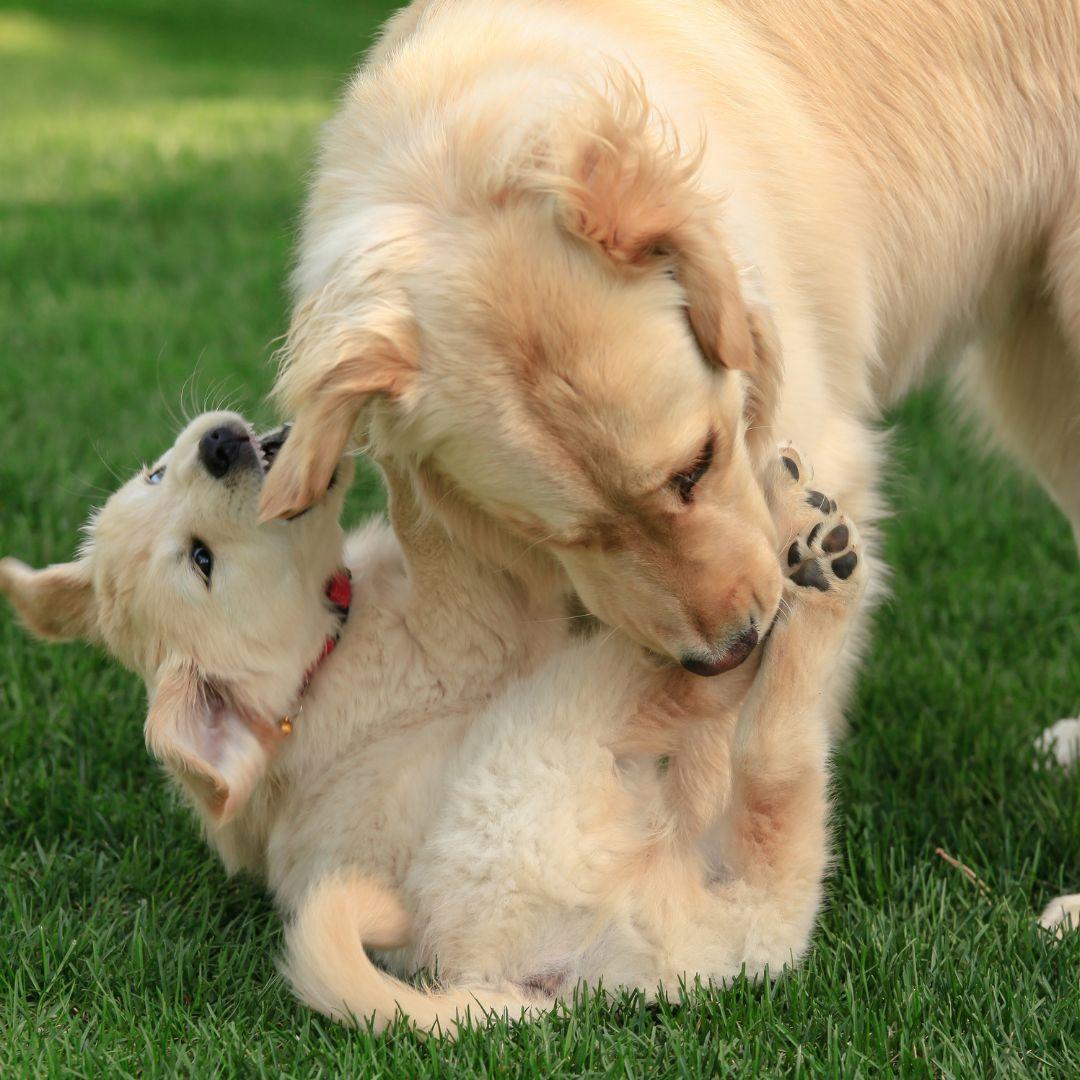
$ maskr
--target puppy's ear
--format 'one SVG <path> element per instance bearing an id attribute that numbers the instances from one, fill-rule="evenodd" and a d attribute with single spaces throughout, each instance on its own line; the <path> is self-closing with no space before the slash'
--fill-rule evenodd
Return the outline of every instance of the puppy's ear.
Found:
<path id="1" fill-rule="evenodd" d="M 7 595 L 28 630 L 38 637 L 60 641 L 81 638 L 92 640 L 97 638 L 97 611 L 89 565 L 86 560 L 54 565 L 42 570 L 35 570 L 14 558 L 2 558 L 0 562 L 0 591 Z"/>
<path id="2" fill-rule="evenodd" d="M 286 360 L 273 394 L 285 411 L 294 414 L 293 428 L 264 485 L 260 513 L 262 521 L 293 516 L 308 508 L 324 494 L 355 429 L 362 408 L 376 396 L 400 402 L 415 384 L 418 364 L 418 340 L 410 312 L 387 304 L 371 306 L 360 318 L 343 325 L 339 316 L 320 311 L 321 303 L 303 306 L 295 316 L 285 354 Z"/>
<path id="3" fill-rule="evenodd" d="M 154 688 L 145 724 L 145 738 L 149 750 L 177 776 L 205 818 L 214 825 L 224 825 L 245 806 L 273 756 L 280 736 L 271 720 L 249 718 L 233 706 L 222 692 L 209 685 L 189 662 L 168 663 Z"/>

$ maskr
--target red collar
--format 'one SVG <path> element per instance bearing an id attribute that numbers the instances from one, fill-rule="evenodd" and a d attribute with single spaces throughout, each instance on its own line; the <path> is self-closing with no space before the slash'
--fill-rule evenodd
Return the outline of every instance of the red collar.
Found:
<path id="1" fill-rule="evenodd" d="M 325 588 L 325 595 L 338 619 L 338 624 L 334 633 L 326 638 L 320 653 L 305 672 L 297 697 L 297 705 L 291 714 L 283 716 L 279 722 L 279 729 L 283 735 L 288 735 L 292 732 L 294 720 L 298 717 L 303 708 L 303 699 L 318 669 L 335 648 L 338 643 L 351 606 L 352 592 L 351 573 L 346 567 L 334 574 L 328 581 Z"/>

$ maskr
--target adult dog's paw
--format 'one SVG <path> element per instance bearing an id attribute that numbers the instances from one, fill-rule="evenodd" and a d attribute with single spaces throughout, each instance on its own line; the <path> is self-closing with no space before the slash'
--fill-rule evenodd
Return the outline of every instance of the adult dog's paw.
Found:
<path id="1" fill-rule="evenodd" d="M 1035 740 L 1035 748 L 1044 755 L 1049 754 L 1061 766 L 1067 768 L 1074 766 L 1080 759 L 1080 718 L 1068 718 L 1059 721 L 1048 728 Z"/>
<path id="2" fill-rule="evenodd" d="M 1058 897 L 1046 907 L 1039 919 L 1039 925 L 1053 933 L 1056 938 L 1063 938 L 1068 933 L 1080 930 L 1080 894 L 1073 894 Z"/>

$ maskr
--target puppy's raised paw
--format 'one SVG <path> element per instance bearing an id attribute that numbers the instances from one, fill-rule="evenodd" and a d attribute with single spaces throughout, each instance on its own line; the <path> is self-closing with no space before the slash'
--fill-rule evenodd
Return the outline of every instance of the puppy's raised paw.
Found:
<path id="1" fill-rule="evenodd" d="M 859 537 L 855 525 L 840 511 L 835 502 L 818 492 L 812 491 L 806 496 L 821 513 L 820 519 L 810 524 L 790 543 L 785 556 L 788 579 L 796 586 L 825 593 L 831 591 L 852 594 L 859 590 L 864 572 L 864 564 L 858 555 Z"/>
<path id="2" fill-rule="evenodd" d="M 832 605 L 844 606 L 860 593 L 865 575 L 865 561 L 860 552 L 860 539 L 856 525 L 829 495 L 811 486 L 812 473 L 805 456 L 788 443 L 779 449 L 778 481 L 774 487 L 772 499 L 774 518 L 782 546 L 780 554 L 783 569 L 790 583 L 788 591 L 806 598 L 827 596 Z"/>

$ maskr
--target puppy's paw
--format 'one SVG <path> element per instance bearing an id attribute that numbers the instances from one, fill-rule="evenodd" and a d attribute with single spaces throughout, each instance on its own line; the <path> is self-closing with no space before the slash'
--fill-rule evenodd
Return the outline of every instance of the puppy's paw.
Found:
<path id="1" fill-rule="evenodd" d="M 1073 932 L 1080 930 L 1080 893 L 1056 897 L 1045 909 L 1039 919 L 1039 925 L 1045 929 L 1049 930 L 1058 938 L 1063 938 L 1066 933 Z"/>
<path id="2" fill-rule="evenodd" d="M 865 574 L 865 561 L 860 558 L 858 531 L 854 523 L 829 496 L 809 486 L 812 475 L 807 459 L 790 444 L 780 446 L 778 471 L 771 492 L 771 503 L 778 535 L 781 541 L 781 562 L 789 583 L 786 594 L 814 598 L 815 593 L 843 606 L 856 597 L 861 590 Z"/>
<path id="3" fill-rule="evenodd" d="M 861 590 L 866 566 L 859 556 L 859 536 L 856 526 L 838 507 L 835 501 L 813 489 L 805 493 L 807 504 L 817 512 L 788 546 L 785 556 L 785 571 L 790 582 L 800 590 L 815 590 L 820 593 L 833 593 L 832 598 L 844 602 L 854 598 Z"/>

